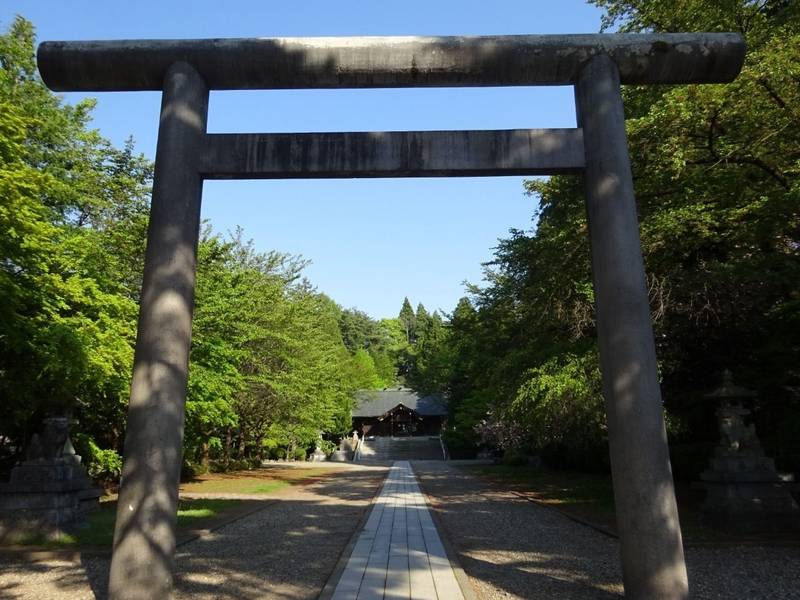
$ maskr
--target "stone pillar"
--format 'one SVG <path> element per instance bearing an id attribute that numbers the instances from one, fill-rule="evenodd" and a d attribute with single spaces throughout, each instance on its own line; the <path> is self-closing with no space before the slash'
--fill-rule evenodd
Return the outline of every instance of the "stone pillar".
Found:
<path id="1" fill-rule="evenodd" d="M 122 485 L 119 497 L 108 593 L 112 599 L 150 599 L 171 597 L 179 480 L 182 457 L 183 426 L 194 294 L 196 257 L 199 233 L 202 181 L 197 168 L 206 130 L 208 99 L 208 90 L 201 76 L 187 63 L 175 63 L 168 70 L 164 80 L 151 208 L 131 394 L 125 440 Z"/>
<path id="2" fill-rule="evenodd" d="M 602 381 L 608 419 L 610 454 L 626 597 L 633 599 L 680 599 L 688 597 L 688 586 L 662 407 L 648 296 L 639 237 L 638 222 L 626 137 L 618 68 L 609 56 L 599 55 L 589 61 L 580 73 L 575 87 L 579 126 L 583 129 L 586 165 L 585 170 L 586 192 Z"/>

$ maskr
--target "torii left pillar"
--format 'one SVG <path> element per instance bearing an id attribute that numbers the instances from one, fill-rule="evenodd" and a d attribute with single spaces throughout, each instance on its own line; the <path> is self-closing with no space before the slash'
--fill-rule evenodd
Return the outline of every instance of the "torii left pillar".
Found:
<path id="1" fill-rule="evenodd" d="M 192 315 L 193 311 L 197 247 L 199 237 L 202 179 L 197 170 L 207 124 L 208 92 L 207 85 L 191 65 L 179 62 L 169 67 L 164 80 L 150 217 L 136 349 L 125 443 L 125 456 L 112 555 L 109 596 L 116 599 L 146 600 L 171 597 L 175 544 L 175 524 L 177 512 Z"/>

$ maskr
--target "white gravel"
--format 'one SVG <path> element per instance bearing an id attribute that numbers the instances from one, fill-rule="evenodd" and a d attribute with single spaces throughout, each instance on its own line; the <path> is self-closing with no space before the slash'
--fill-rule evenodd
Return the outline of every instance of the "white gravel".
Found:
<path id="1" fill-rule="evenodd" d="M 440 462 L 414 462 L 414 468 L 424 492 L 430 496 L 438 520 L 480 599 L 618 598 L 623 594 L 617 540 L 577 523 L 550 509 L 539 506 Z M 800 547 L 748 547 L 690 548 L 686 552 L 692 598 L 705 600 L 718 599 L 800 599 Z"/>

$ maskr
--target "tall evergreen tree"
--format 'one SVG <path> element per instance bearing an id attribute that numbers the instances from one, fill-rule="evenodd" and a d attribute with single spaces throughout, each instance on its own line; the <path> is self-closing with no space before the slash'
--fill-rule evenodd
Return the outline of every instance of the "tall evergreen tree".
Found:
<path id="1" fill-rule="evenodd" d="M 398 318 L 406 337 L 406 342 L 409 344 L 413 343 L 416 324 L 416 317 L 414 311 L 408 298 L 405 296 L 401 309 L 399 313 Z"/>

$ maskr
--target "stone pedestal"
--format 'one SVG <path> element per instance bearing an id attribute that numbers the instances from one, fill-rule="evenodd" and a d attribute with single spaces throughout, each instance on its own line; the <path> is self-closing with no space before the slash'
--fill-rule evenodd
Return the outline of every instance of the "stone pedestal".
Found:
<path id="1" fill-rule="evenodd" d="M 11 542 L 32 537 L 56 538 L 66 532 L 82 525 L 85 521 L 87 513 L 97 506 L 101 490 L 91 487 L 87 481 L 73 480 L 34 482 L 0 484 L 0 542 Z"/>
<path id="2" fill-rule="evenodd" d="M 708 492 L 703 506 L 704 520 L 714 527 L 747 533 L 770 532 L 780 532 L 790 530 L 800 530 L 800 510 L 792 497 L 793 476 L 776 472 L 773 459 L 765 456 L 722 456 L 712 457 L 711 468 L 701 474 L 701 481 L 697 485 Z"/>
<path id="3" fill-rule="evenodd" d="M 28 459 L 12 469 L 9 483 L 0 483 L 0 542 L 8 543 L 31 537 L 53 539 L 83 524 L 87 513 L 97 506 L 101 490 L 93 488 L 81 463 L 81 457 L 76 455 L 67 435 L 66 419 L 47 419 L 41 441 L 37 435 L 32 441 Z"/>
<path id="4" fill-rule="evenodd" d="M 741 399 L 753 396 L 752 392 L 734 385 L 730 373 L 726 372 L 723 387 L 709 396 L 723 401 L 721 407 L 716 411 L 721 439 L 710 462 L 710 468 L 703 472 L 697 486 L 708 491 L 703 507 L 704 520 L 711 525 L 720 528 L 744 533 L 800 531 L 800 509 L 791 494 L 794 479 L 792 475 L 779 473 L 776 469 L 773 459 L 765 455 L 752 423 L 745 423 L 751 412 L 741 404 Z"/>

